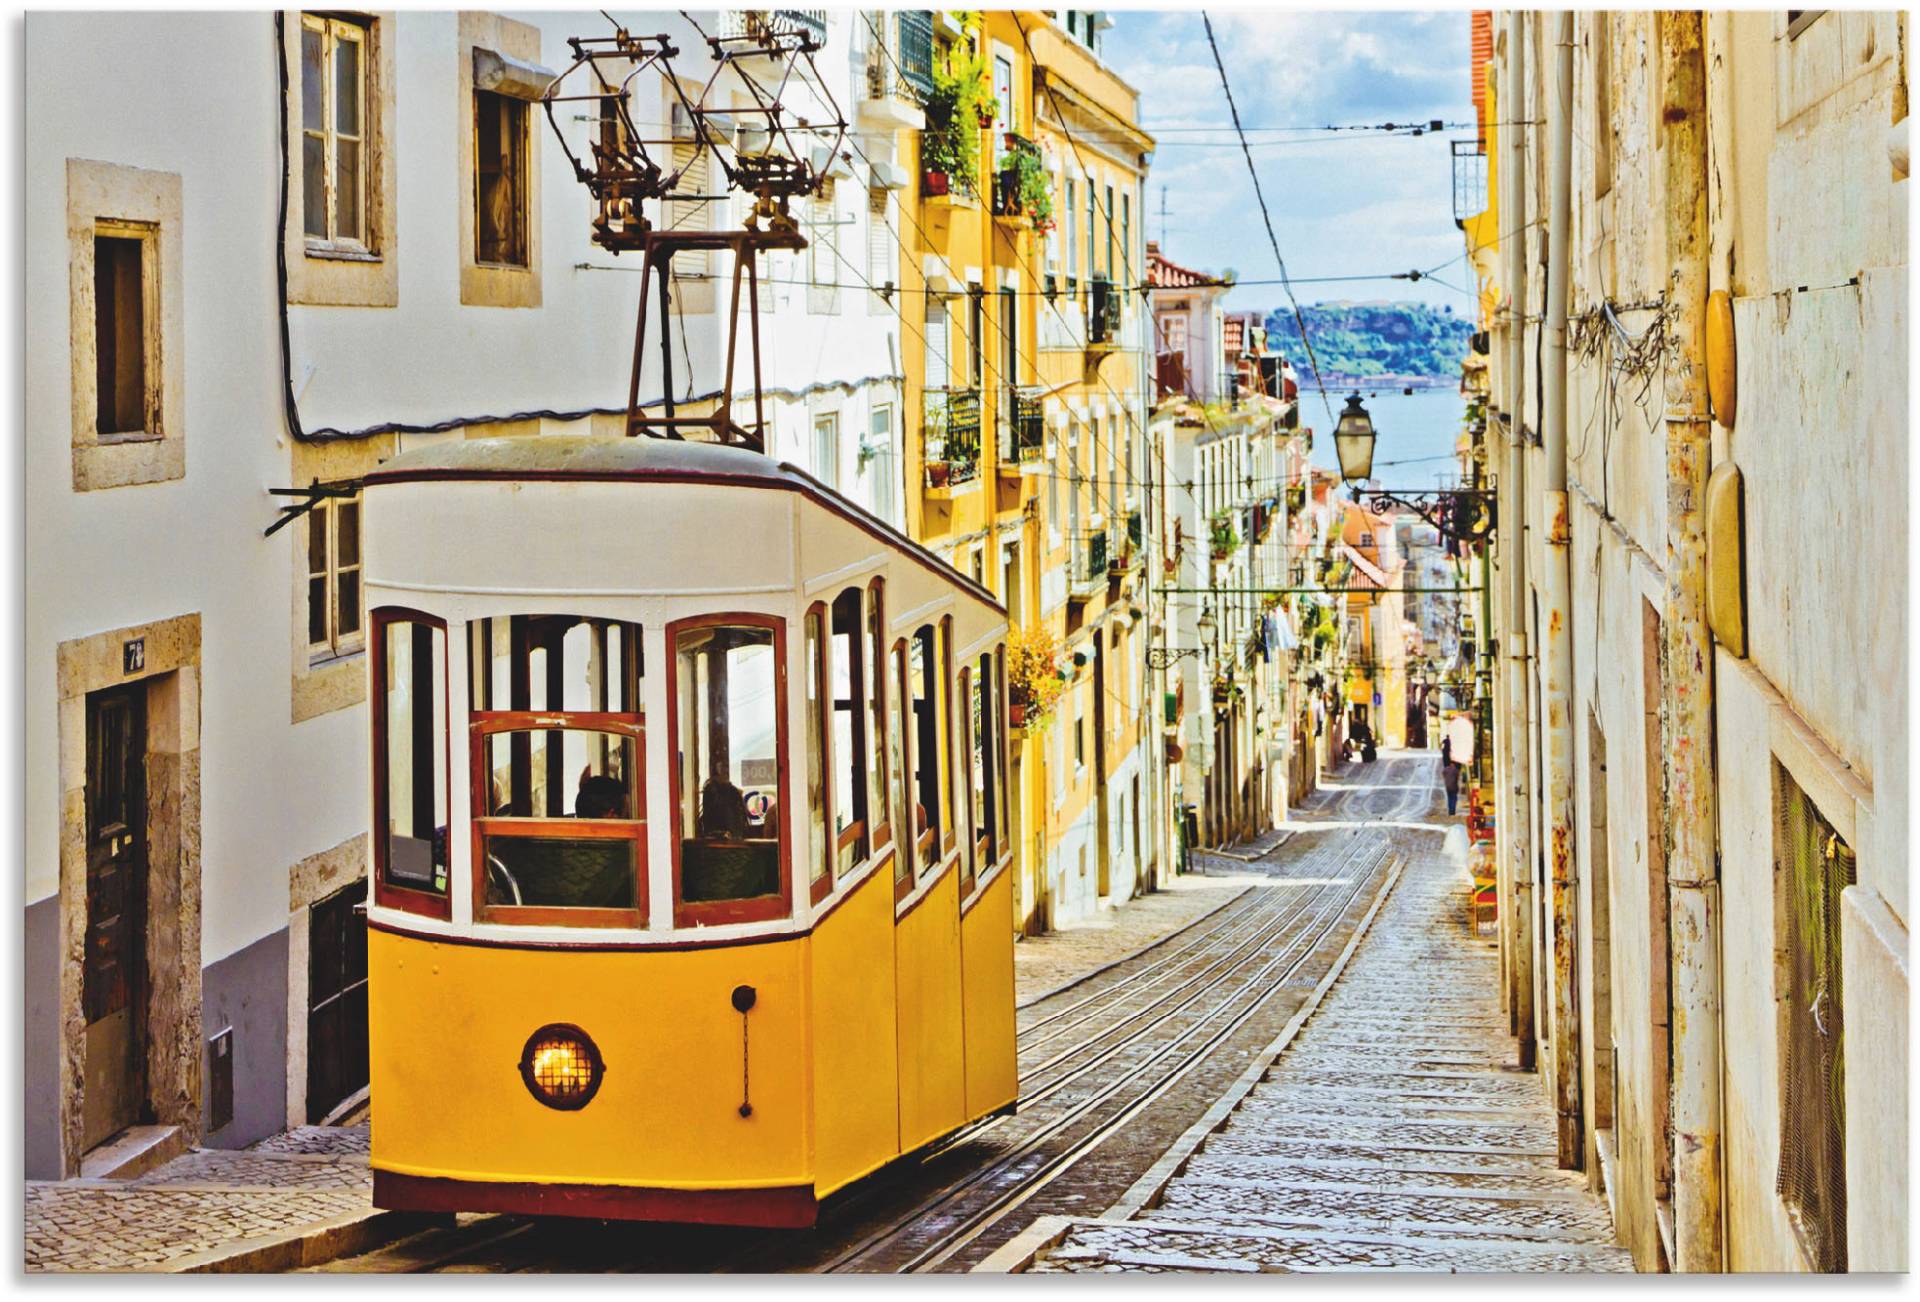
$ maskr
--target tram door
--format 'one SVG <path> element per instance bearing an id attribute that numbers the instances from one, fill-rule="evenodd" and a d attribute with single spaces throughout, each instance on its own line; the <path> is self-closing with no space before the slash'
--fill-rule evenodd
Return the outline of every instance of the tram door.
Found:
<path id="1" fill-rule="evenodd" d="M 145 685 L 137 683 L 90 694 L 86 702 L 87 915 L 82 997 L 86 1022 L 83 1103 L 83 1147 L 91 1148 L 141 1120 L 146 1103 L 145 1034 L 147 843 L 145 823 Z"/>
<path id="2" fill-rule="evenodd" d="M 309 1006 L 307 1079 L 308 1124 L 322 1124 L 345 1101 L 367 1086 L 369 1077 L 366 920 L 355 913 L 355 905 L 366 897 L 366 882 L 351 884 L 309 908 Z"/>

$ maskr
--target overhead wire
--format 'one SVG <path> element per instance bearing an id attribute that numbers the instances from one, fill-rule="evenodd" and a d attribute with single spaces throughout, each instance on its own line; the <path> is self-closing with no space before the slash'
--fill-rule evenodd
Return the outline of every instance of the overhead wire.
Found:
<path id="1" fill-rule="evenodd" d="M 1320 390 L 1331 430 L 1337 423 L 1321 377 L 1318 361 L 1308 334 L 1304 316 L 1291 286 L 1256 168 L 1247 144 L 1222 58 L 1206 10 L 1201 13 L 1208 41 L 1228 103 L 1236 134 L 1240 140 L 1270 243 L 1278 264 L 1282 283 L 1292 309 L 1301 342 L 1306 350 L 1316 385 Z"/>

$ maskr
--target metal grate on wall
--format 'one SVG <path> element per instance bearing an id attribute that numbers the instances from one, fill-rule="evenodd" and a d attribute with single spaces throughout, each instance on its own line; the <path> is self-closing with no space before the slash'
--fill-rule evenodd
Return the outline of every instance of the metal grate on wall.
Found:
<path id="1" fill-rule="evenodd" d="M 1775 817 L 1786 983 L 1783 1022 L 1784 1056 L 1780 1153 L 1776 1190 L 1787 1205 L 1813 1269 L 1829 1273 L 1847 1270 L 1847 1226 L 1840 894 L 1857 880 L 1855 854 L 1783 768 L 1778 771 Z"/>

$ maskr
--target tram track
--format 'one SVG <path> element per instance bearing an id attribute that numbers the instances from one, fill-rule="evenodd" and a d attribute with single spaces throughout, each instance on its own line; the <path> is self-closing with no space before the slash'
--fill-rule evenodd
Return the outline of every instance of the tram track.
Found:
<path id="1" fill-rule="evenodd" d="M 420 1242 L 372 1270 L 437 1272 L 603 1271 L 610 1272 L 715 1271 L 932 1272 L 964 1265 L 1084 1184 L 1110 1178 L 1170 1104 L 1169 1094 L 1198 1072 L 1267 1011 L 1327 947 L 1388 874 L 1394 839 L 1364 825 L 1375 820 L 1417 817 L 1432 798 L 1427 787 L 1413 788 L 1420 761 L 1396 760 L 1376 771 L 1381 783 L 1357 784 L 1304 810 L 1284 868 L 1163 952 L 1148 951 L 1088 994 L 1069 986 L 1034 1005 L 1040 1016 L 1020 1029 L 1022 1100 L 1013 1115 L 983 1118 L 828 1201 L 815 1232 L 553 1222 L 517 1217 L 462 1218 L 463 1224 L 416 1237 Z"/>
<path id="2" fill-rule="evenodd" d="M 1364 890 L 1384 869 L 1390 850 L 1383 844 L 1372 849 L 1365 862 L 1352 862 L 1350 875 L 1315 888 L 1308 904 L 1312 918 L 1266 958 L 1238 987 L 1151 1049 L 1145 1059 L 1059 1112 L 994 1158 L 941 1189 L 883 1227 L 814 1268 L 826 1272 L 871 1271 L 924 1274 L 948 1264 L 1145 1111 L 1257 1016 L 1318 953 Z M 1163 1020 L 1130 1034 L 1127 1044 L 1142 1043 L 1168 1024 Z M 1102 1116 L 1101 1105 L 1117 1101 L 1119 1106 Z M 1069 1134 L 1085 1120 L 1082 1133 Z"/>

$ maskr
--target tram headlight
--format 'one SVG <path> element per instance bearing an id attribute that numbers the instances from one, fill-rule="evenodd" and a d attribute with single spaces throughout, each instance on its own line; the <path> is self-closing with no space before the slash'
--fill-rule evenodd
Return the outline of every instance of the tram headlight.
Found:
<path id="1" fill-rule="evenodd" d="M 541 1027 L 527 1039 L 519 1064 L 519 1069 L 528 1090 L 542 1104 L 560 1110 L 579 1110 L 595 1096 L 605 1074 L 605 1066 L 597 1047 L 588 1035 L 577 1026 L 557 1023 Z"/>

